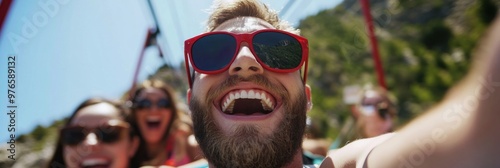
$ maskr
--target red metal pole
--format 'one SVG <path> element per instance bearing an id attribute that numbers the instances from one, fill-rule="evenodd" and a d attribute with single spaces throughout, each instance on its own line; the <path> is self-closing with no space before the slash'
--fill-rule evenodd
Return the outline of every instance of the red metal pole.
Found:
<path id="1" fill-rule="evenodd" d="M 147 2 L 153 18 L 154 23 L 154 27 L 149 27 L 147 33 L 141 52 L 139 56 L 138 60 L 134 74 L 132 83 L 129 94 L 129 99 L 130 101 L 133 97 L 136 89 L 136 85 L 138 81 L 139 72 L 140 72 L 142 64 L 146 50 L 149 46 L 156 45 L 158 48 L 160 57 L 163 57 L 163 51 L 158 41 L 157 42 L 157 38 L 159 38 L 160 29 L 159 28 L 158 23 L 154 9 L 150 0 L 147 1 Z"/>
<path id="2" fill-rule="evenodd" d="M 387 89 L 384 76 L 383 67 L 380 58 L 379 54 L 377 41 L 374 32 L 374 28 L 370 11 L 369 1 L 367 0 L 361 0 L 361 4 L 366 24 L 368 28 L 368 35 L 370 40 L 372 52 L 372 54 L 374 61 L 378 79 L 379 85 L 385 89 Z"/>
<path id="3" fill-rule="evenodd" d="M 136 68 L 134 74 L 131 89 L 130 87 L 129 98 L 130 101 L 133 97 L 135 93 L 136 85 L 138 78 L 139 72 L 141 68 L 143 59 L 144 57 L 146 48 L 149 46 L 149 42 L 151 37 L 153 33 L 153 31 L 152 29 L 148 29 L 148 30 L 143 46 L 137 62 Z"/>
<path id="4" fill-rule="evenodd" d="M 9 10 L 11 6 L 13 0 L 1 0 L 0 3 L 1 1 L 0 8 L 0 38 L 1 36 L 2 28 L 7 16 Z"/>

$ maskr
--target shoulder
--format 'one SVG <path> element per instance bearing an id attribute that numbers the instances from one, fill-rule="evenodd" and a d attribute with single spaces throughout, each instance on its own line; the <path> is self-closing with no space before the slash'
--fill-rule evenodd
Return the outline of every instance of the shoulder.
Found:
<path id="1" fill-rule="evenodd" d="M 373 138 L 361 139 L 354 141 L 339 149 L 334 150 L 330 150 L 327 157 L 319 167 L 353 167 L 351 168 L 359 167 L 363 167 L 363 166 L 371 151 L 376 147 L 387 140 L 395 135 L 395 133 L 387 133 L 389 134 L 384 134 Z"/>

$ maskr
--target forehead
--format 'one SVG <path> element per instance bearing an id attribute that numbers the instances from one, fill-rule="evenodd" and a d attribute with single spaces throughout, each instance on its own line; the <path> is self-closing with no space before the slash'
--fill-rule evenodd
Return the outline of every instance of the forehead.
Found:
<path id="1" fill-rule="evenodd" d="M 110 104 L 106 103 L 99 103 L 97 104 L 88 106 L 81 109 L 80 109 L 74 117 L 70 124 L 71 125 L 77 125 L 82 126 L 95 127 L 107 122 L 108 121 L 114 119 L 123 120 L 123 119 L 118 110 L 118 109 Z"/>
<path id="2" fill-rule="evenodd" d="M 265 21 L 261 19 L 253 17 L 238 17 L 226 21 L 213 30 L 216 31 L 225 31 L 237 33 L 251 32 L 263 29 L 275 29 L 272 25 Z"/>
<path id="3" fill-rule="evenodd" d="M 139 98 L 146 98 L 144 97 L 153 98 L 163 98 L 167 96 L 163 91 L 157 88 L 146 88 L 142 90 L 138 95 Z"/>

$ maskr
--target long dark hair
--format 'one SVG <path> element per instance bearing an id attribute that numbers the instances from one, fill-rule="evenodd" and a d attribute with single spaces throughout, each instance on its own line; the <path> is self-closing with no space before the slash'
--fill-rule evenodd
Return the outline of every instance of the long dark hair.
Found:
<path id="1" fill-rule="evenodd" d="M 64 126 L 64 127 L 69 126 L 69 125 L 79 111 L 84 108 L 93 105 L 101 103 L 105 103 L 109 104 L 113 106 L 118 110 L 120 114 L 123 119 L 124 120 L 128 122 L 130 114 L 129 110 L 122 105 L 121 103 L 103 98 L 97 97 L 93 98 L 91 98 L 87 99 L 80 104 L 73 112 L 69 118 L 67 120 Z M 63 156 L 63 146 L 62 142 L 61 135 L 59 135 L 56 146 L 54 154 L 50 161 L 48 163 L 46 167 L 49 168 L 67 168 L 66 163 Z M 132 138 L 135 134 L 135 133 L 134 129 L 130 129 L 130 137 Z M 134 163 L 130 162 L 128 167 L 135 167 Z"/>

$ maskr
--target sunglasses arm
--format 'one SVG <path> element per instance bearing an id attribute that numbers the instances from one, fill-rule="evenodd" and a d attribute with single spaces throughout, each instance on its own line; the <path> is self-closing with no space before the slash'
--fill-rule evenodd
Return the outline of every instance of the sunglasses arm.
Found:
<path id="1" fill-rule="evenodd" d="M 187 52 L 186 53 L 187 48 L 186 46 L 189 44 L 185 43 L 185 52 L 184 51 L 185 55 L 185 64 L 186 72 L 188 80 L 190 90 L 192 87 L 192 76 L 190 72 L 189 60 Z M 194 77 L 194 73 L 193 71 L 193 75 Z"/>
<path id="2" fill-rule="evenodd" d="M 305 61 L 304 73 L 303 78 L 304 86 L 306 84 L 307 78 L 308 64 L 308 58 L 306 58 Z"/>

